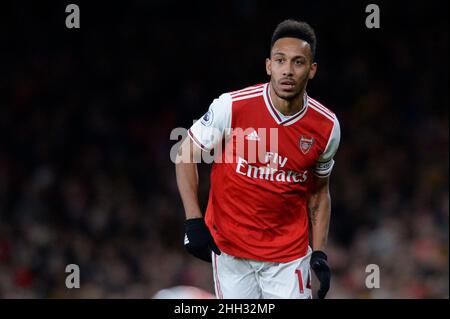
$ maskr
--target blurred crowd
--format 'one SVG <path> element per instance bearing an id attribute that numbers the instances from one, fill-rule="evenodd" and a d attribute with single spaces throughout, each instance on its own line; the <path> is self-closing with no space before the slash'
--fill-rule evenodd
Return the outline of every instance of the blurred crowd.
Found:
<path id="1" fill-rule="evenodd" d="M 271 34 L 277 23 L 288 17 L 307 20 L 317 30 L 319 74 L 308 86 L 308 93 L 333 110 L 341 122 L 342 138 L 331 180 L 332 212 L 328 252 L 333 274 L 329 298 L 449 298 L 448 95 L 448 25 L 444 1 L 401 4 L 381 2 L 381 30 L 367 30 L 364 25 L 364 6 L 341 2 L 294 3 L 281 8 L 251 1 L 235 1 L 206 5 L 210 15 L 197 13 L 198 5 L 183 4 L 173 10 L 172 3 L 135 1 L 121 7 L 82 7 L 81 30 L 67 30 L 64 26 L 64 6 L 7 4 L 9 32 L 4 40 L 11 45 L 1 54 L 0 103 L 0 298 L 151 298 L 162 289 L 181 285 L 194 286 L 213 294 L 212 266 L 191 256 L 183 249 L 184 211 L 178 192 L 170 151 L 177 140 L 170 140 L 170 132 L 177 127 L 188 127 L 205 112 L 212 100 L 222 93 L 265 81 L 264 59 L 267 55 Z M 67 289 L 65 285 L 67 264 L 79 264 L 81 289 Z M 200 164 L 200 199 L 203 209 L 207 202 L 210 165 Z M 379 265 L 380 289 L 366 288 L 366 267 L 371 264 Z"/>

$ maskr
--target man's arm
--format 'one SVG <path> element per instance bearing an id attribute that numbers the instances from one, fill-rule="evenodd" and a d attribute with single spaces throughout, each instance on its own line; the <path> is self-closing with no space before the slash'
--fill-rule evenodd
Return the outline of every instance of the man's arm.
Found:
<path id="1" fill-rule="evenodd" d="M 321 178 L 315 177 L 313 189 L 308 203 L 309 213 L 309 217 L 311 222 L 312 238 L 312 245 L 313 250 L 318 250 L 323 251 L 326 249 L 329 227 L 331 211 L 331 200 L 329 190 L 329 177 Z"/>
<path id="2" fill-rule="evenodd" d="M 231 126 L 231 114 L 232 100 L 230 94 L 225 93 L 212 102 L 208 110 L 200 120 L 195 122 L 188 131 L 189 135 L 183 142 L 179 149 L 176 164 L 176 175 L 177 183 L 184 207 L 186 216 L 185 227 L 186 232 L 185 241 L 185 246 L 189 253 L 203 260 L 211 262 L 211 249 L 220 256 L 220 251 L 216 245 L 205 223 L 200 207 L 198 197 L 198 190 L 199 178 L 197 168 L 197 162 L 200 162 L 203 149 L 206 151 L 215 149 L 222 141 L 226 133 L 226 129 Z"/>
<path id="3" fill-rule="evenodd" d="M 198 186 L 199 180 L 198 176 L 197 163 L 193 160 L 201 158 L 202 149 L 193 143 L 191 138 L 187 137 L 178 150 L 178 155 L 176 163 L 176 173 L 177 183 L 184 207 L 186 216 L 185 227 L 186 232 L 184 244 L 188 252 L 198 258 L 211 263 L 211 250 L 220 255 L 221 253 L 214 241 L 204 221 L 200 207 L 198 197 Z"/>
<path id="4" fill-rule="evenodd" d="M 178 187 L 185 211 L 186 219 L 202 218 L 202 216 L 198 198 L 198 186 L 199 180 L 198 176 L 197 163 L 193 162 L 195 158 L 200 158 L 202 150 L 192 142 L 191 138 L 187 137 L 181 145 L 178 151 L 178 159 L 176 165 L 176 178 Z"/>
<path id="5" fill-rule="evenodd" d="M 329 190 L 329 177 L 319 178 L 315 177 L 311 196 L 308 203 L 310 222 L 311 220 L 312 241 L 313 251 L 311 256 L 310 265 L 320 282 L 320 287 L 317 293 L 318 299 L 324 299 L 330 287 L 331 271 L 327 261 L 327 256 L 324 251 L 326 247 L 331 213 L 331 202 Z"/>
<path id="6" fill-rule="evenodd" d="M 323 299 L 329 290 L 331 277 L 331 270 L 328 264 L 325 251 L 327 243 L 330 220 L 331 212 L 331 200 L 329 190 L 329 177 L 334 166 L 334 162 L 333 158 L 338 148 L 340 140 L 340 127 L 338 119 L 334 116 L 334 124 L 330 134 L 326 148 L 316 163 L 314 178 L 308 205 L 309 216 L 311 224 L 312 240 L 313 251 L 311 255 L 310 265 L 320 282 L 320 288 L 318 291 L 318 298 Z"/>

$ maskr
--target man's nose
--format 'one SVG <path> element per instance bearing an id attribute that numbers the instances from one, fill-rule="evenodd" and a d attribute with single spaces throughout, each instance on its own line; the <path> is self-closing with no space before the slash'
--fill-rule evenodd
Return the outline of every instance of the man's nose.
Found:
<path id="1" fill-rule="evenodd" d="M 292 76 L 293 74 L 293 67 L 291 63 L 286 63 L 284 68 L 283 71 L 283 76 Z"/>

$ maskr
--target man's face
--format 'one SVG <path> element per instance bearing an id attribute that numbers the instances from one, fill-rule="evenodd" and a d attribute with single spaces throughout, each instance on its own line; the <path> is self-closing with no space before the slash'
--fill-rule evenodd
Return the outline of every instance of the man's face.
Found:
<path id="1" fill-rule="evenodd" d="M 310 46 L 307 42 L 296 38 L 287 38 L 279 38 L 274 44 L 271 51 L 271 55 L 270 59 L 266 59 L 266 68 L 267 74 L 271 76 L 271 84 L 276 94 L 282 99 L 291 100 L 298 96 L 306 86 L 308 80 L 313 78 L 316 72 L 317 64 L 313 62 L 312 54 Z"/>

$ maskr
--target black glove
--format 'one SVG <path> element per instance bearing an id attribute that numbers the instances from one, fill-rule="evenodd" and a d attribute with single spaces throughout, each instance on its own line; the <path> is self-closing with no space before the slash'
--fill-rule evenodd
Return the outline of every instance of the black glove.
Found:
<path id="1" fill-rule="evenodd" d="M 311 257 L 310 261 L 310 265 L 320 282 L 320 287 L 318 291 L 318 299 L 324 299 L 330 287 L 331 271 L 327 261 L 327 255 L 322 251 L 313 251 Z"/>
<path id="2" fill-rule="evenodd" d="M 195 218 L 193 219 L 189 219 L 185 221 L 185 227 L 186 233 L 184 243 L 186 248 L 188 252 L 194 256 L 207 262 L 211 262 L 211 249 L 219 256 L 221 252 L 215 243 L 205 223 L 203 218 Z"/>

